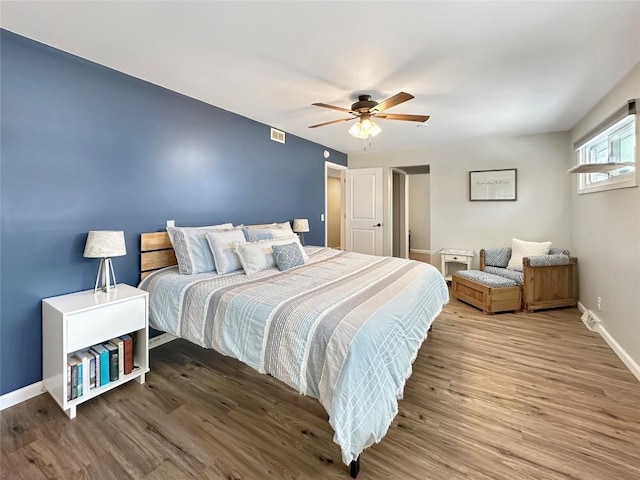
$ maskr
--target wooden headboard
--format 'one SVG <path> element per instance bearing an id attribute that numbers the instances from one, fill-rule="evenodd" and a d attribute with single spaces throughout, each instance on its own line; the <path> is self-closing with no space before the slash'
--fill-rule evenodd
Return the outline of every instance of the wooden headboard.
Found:
<path id="1" fill-rule="evenodd" d="M 162 232 L 141 233 L 140 249 L 141 253 L 140 272 L 140 279 L 143 279 L 155 270 L 170 266 L 177 265 L 177 259 L 167 232 Z M 267 228 L 273 224 L 257 224 L 255 225 L 246 225 L 247 228 Z"/>
<path id="2" fill-rule="evenodd" d="M 154 271 L 165 267 L 177 264 L 176 256 L 167 232 L 163 232 L 141 233 L 140 252 L 141 250 L 140 277 L 141 280 Z"/>

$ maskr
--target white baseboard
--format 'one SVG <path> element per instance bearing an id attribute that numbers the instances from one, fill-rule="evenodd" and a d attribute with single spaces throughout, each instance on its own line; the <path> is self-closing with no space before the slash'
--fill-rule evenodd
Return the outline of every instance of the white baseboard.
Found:
<path id="1" fill-rule="evenodd" d="M 640 366 L 616 341 L 605 328 L 601 324 L 598 331 L 602 337 L 632 373 L 640 382 Z"/>
<path id="2" fill-rule="evenodd" d="M 46 392 L 43 382 L 40 381 L 0 396 L 0 410 L 3 410 L 17 404 L 35 397 Z"/>
<path id="3" fill-rule="evenodd" d="M 603 325 L 596 315 L 592 311 L 592 315 L 598 320 L 598 326 L 596 330 L 609 346 L 636 378 L 640 381 L 640 366 L 618 343 Z M 578 309 L 583 313 L 588 309 L 580 302 L 578 302 Z"/>
<path id="4" fill-rule="evenodd" d="M 163 333 L 150 339 L 149 342 L 149 349 L 152 349 L 172 341 L 178 338 L 178 337 L 171 335 L 167 333 Z"/>
<path id="5" fill-rule="evenodd" d="M 410 253 L 425 254 L 431 254 L 431 250 L 414 249 L 410 249 Z"/>

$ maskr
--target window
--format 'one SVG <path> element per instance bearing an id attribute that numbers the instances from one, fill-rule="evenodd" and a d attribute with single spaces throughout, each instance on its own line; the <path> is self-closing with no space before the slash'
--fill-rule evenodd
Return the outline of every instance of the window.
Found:
<path id="1" fill-rule="evenodd" d="M 570 170 L 571 173 L 579 173 L 578 193 L 584 193 L 633 186 L 637 186 L 636 175 L 636 129 L 635 100 L 631 100 L 626 106 L 604 122 L 596 129 L 588 134 L 574 145 L 578 154 L 578 165 Z"/>

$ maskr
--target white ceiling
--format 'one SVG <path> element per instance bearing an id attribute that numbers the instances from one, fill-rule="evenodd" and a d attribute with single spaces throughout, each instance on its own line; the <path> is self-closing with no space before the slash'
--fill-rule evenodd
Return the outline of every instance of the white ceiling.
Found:
<path id="1" fill-rule="evenodd" d="M 307 126 L 343 117 L 342 113 L 310 105 L 317 101 L 347 107 L 362 93 L 369 93 L 378 101 L 403 90 L 417 97 L 387 112 L 432 115 L 427 128 L 417 128 L 415 123 L 379 120 L 383 131 L 367 150 L 383 150 L 457 141 L 469 137 L 522 135 L 569 129 L 640 60 L 640 1 L 466 2 L 441 1 L 423 2 L 302 2 L 201 2 L 175 1 L 115 2 L 1 2 L 0 17 L 3 28 L 178 92 L 344 152 L 362 151 L 364 142 L 348 135 L 349 122 L 310 130 Z"/>

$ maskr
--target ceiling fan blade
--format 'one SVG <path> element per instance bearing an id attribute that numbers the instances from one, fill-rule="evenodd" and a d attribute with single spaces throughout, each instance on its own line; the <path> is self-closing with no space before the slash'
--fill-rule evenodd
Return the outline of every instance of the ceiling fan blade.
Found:
<path id="1" fill-rule="evenodd" d="M 379 113 L 387 109 L 407 101 L 413 99 L 414 96 L 405 92 L 401 92 L 381 102 L 374 107 L 370 109 L 370 113 Z"/>
<path id="2" fill-rule="evenodd" d="M 381 114 L 374 117 L 389 120 L 399 120 L 421 122 L 425 122 L 431 117 L 427 115 L 398 114 Z"/>
<path id="3" fill-rule="evenodd" d="M 307 128 L 315 128 L 329 125 L 347 121 L 353 120 L 359 117 L 350 117 L 352 118 L 341 119 L 322 123 L 310 126 Z"/>
<path id="4" fill-rule="evenodd" d="M 335 110 L 347 113 L 350 113 L 350 110 L 346 108 L 331 105 L 323 103 L 314 103 L 311 105 Z"/>

